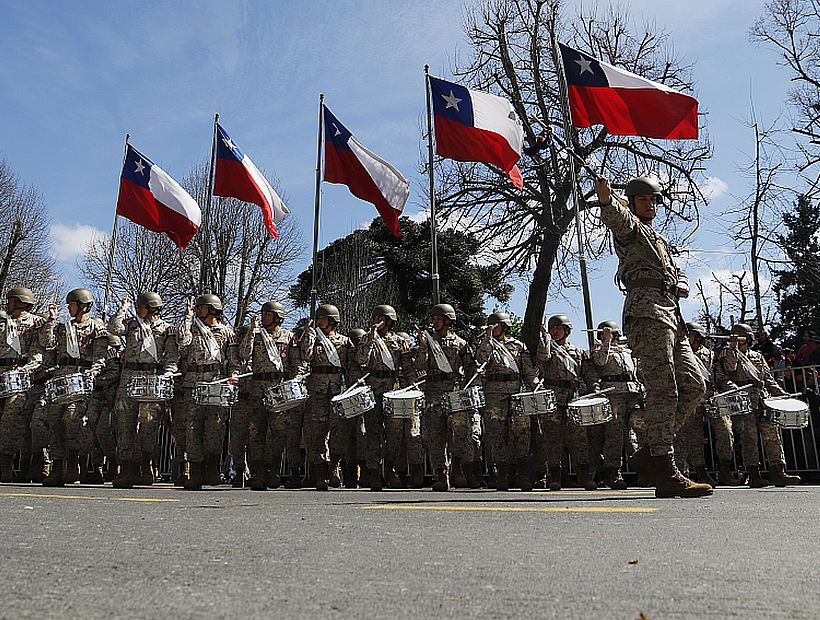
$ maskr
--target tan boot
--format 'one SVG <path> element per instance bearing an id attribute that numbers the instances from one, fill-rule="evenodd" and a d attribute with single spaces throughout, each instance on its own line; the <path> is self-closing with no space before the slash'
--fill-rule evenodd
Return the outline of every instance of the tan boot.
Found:
<path id="1" fill-rule="evenodd" d="M 577 475 L 578 483 L 584 490 L 591 491 L 597 490 L 597 485 L 591 478 L 589 474 L 589 468 L 588 464 L 578 464 L 578 473 Z"/>
<path id="2" fill-rule="evenodd" d="M 653 486 L 653 462 L 648 446 L 641 446 L 629 459 L 630 468 L 640 477 L 642 484 Z"/>
<path id="3" fill-rule="evenodd" d="M 449 471 L 451 483 L 454 488 L 468 488 L 468 483 L 467 478 L 463 470 L 461 462 L 454 459 Z"/>
<path id="4" fill-rule="evenodd" d="M 535 471 L 535 480 L 532 486 L 536 489 L 547 489 L 549 486 L 549 482 L 546 467 L 542 466 L 536 466 Z M 560 486 L 560 479 L 559 484 Z"/>
<path id="5" fill-rule="evenodd" d="M 63 479 L 66 484 L 71 484 L 76 483 L 79 479 L 80 470 L 79 457 L 79 452 L 69 451 L 66 456 L 64 468 L 64 474 Z"/>
<path id="6" fill-rule="evenodd" d="M 284 486 L 287 489 L 300 489 L 302 485 L 301 480 L 301 475 L 298 467 L 290 467 L 290 475 Z"/>
<path id="7" fill-rule="evenodd" d="M 279 474 L 280 470 L 279 466 L 275 467 L 270 467 L 266 468 L 266 475 L 267 487 L 271 489 L 278 489 L 281 485 L 281 478 Z"/>
<path id="8" fill-rule="evenodd" d="M 608 484 L 611 489 L 616 490 L 624 490 L 628 488 L 626 483 L 622 475 L 620 468 L 614 467 L 610 469 L 608 476 L 609 481 Z"/>
<path id="9" fill-rule="evenodd" d="M 131 489 L 136 482 L 138 471 L 138 464 L 135 462 L 126 461 L 121 463 L 119 475 L 113 480 L 113 487 L 121 489 Z"/>
<path id="10" fill-rule="evenodd" d="M 771 482 L 777 487 L 782 487 L 800 484 L 802 480 L 799 476 L 794 475 L 790 475 L 785 472 L 785 466 L 781 464 L 772 464 L 769 476 Z"/>
<path id="11" fill-rule="evenodd" d="M 710 486 L 714 487 L 717 485 L 716 481 L 712 479 L 705 466 L 706 465 L 700 465 L 695 468 L 695 474 L 698 482 L 709 484 Z"/>
<path id="12" fill-rule="evenodd" d="M 9 483 L 13 482 L 13 455 L 9 454 L 0 454 L 0 483 Z"/>
<path id="13" fill-rule="evenodd" d="M 384 474 L 385 481 L 388 487 L 392 489 L 403 489 L 405 485 L 397 474 L 392 464 L 385 463 Z"/>
<path id="14" fill-rule="evenodd" d="M 769 480 L 761 476 L 759 466 L 747 467 L 748 477 L 748 484 L 750 488 L 764 488 L 770 486 L 771 484 Z"/>
<path id="15" fill-rule="evenodd" d="M 184 487 L 185 483 L 189 481 L 190 475 L 190 462 L 186 459 L 178 463 L 179 470 L 179 474 L 175 482 L 174 481 L 174 486 Z"/>
<path id="16" fill-rule="evenodd" d="M 92 470 L 86 474 L 83 484 L 92 485 L 103 485 L 105 482 L 103 474 L 103 467 L 101 463 L 95 463 Z"/>
<path id="17" fill-rule="evenodd" d="M 144 452 L 141 456 L 141 460 L 139 466 L 139 471 L 137 479 L 134 484 L 149 486 L 154 483 L 154 477 L 151 463 L 152 457 L 152 453 Z"/>
<path id="18" fill-rule="evenodd" d="M 696 483 L 683 476 L 678 470 L 674 462 L 674 458 L 672 454 L 653 456 L 652 461 L 656 481 L 655 494 L 656 498 L 670 498 L 675 497 L 690 498 L 707 496 L 713 494 L 713 488 L 707 484 Z"/>
<path id="19" fill-rule="evenodd" d="M 327 462 L 322 461 L 313 465 L 315 480 L 315 487 L 317 491 L 329 491 L 329 466 Z"/>
<path id="20" fill-rule="evenodd" d="M 30 481 L 36 483 L 41 483 L 44 478 L 48 475 L 48 471 L 44 471 L 48 465 L 45 463 L 44 452 L 41 450 L 32 455 L 26 476 L 27 481 Z"/>
<path id="21" fill-rule="evenodd" d="M 232 488 L 243 488 L 245 484 L 245 479 L 246 465 L 244 461 L 236 461 L 235 459 L 234 463 L 235 475 L 233 479 L 231 484 Z"/>
<path id="22" fill-rule="evenodd" d="M 185 490 L 198 491 L 202 490 L 204 482 L 204 462 L 189 462 L 189 477 L 184 486 Z"/>
<path id="23" fill-rule="evenodd" d="M 551 491 L 560 491 L 562 487 L 562 467 L 558 466 L 556 467 L 551 467 L 549 470 L 549 482 L 547 488 Z"/>
<path id="24" fill-rule="evenodd" d="M 251 461 L 251 471 L 250 486 L 251 490 L 259 491 L 263 491 L 267 489 L 267 469 L 263 461 Z"/>
<path id="25" fill-rule="evenodd" d="M 344 468 L 344 487 L 348 489 L 357 489 L 359 481 L 359 475 L 358 466 L 355 462 L 351 464 L 346 464 Z"/>
<path id="26" fill-rule="evenodd" d="M 368 472 L 369 487 L 371 491 L 383 491 L 383 486 L 381 473 L 379 469 L 369 469 Z"/>
<path id="27" fill-rule="evenodd" d="M 104 482 L 111 482 L 115 479 L 118 472 L 118 461 L 116 457 L 112 457 L 108 459 L 107 465 L 107 469 L 106 473 L 104 477 Z"/>
<path id="28" fill-rule="evenodd" d="M 450 490 L 449 477 L 449 473 L 447 468 L 438 468 L 436 471 L 437 480 L 432 484 L 432 490 L 438 492 L 442 492 Z"/>
<path id="29" fill-rule="evenodd" d="M 743 483 L 733 475 L 731 461 L 719 460 L 718 478 L 717 485 L 728 486 L 739 486 Z"/>
<path id="30" fill-rule="evenodd" d="M 331 488 L 341 488 L 341 466 L 339 462 L 331 463 L 329 470 L 329 476 L 328 481 Z"/>
<path id="31" fill-rule="evenodd" d="M 64 486 L 64 474 L 63 459 L 55 459 L 52 464 L 48 476 L 45 477 L 42 482 L 43 486 L 52 487 L 60 487 Z"/>
<path id="32" fill-rule="evenodd" d="M 359 461 L 358 466 L 358 486 L 361 488 L 369 488 L 370 484 L 369 477 L 370 470 L 368 469 L 366 461 Z"/>
<path id="33" fill-rule="evenodd" d="M 499 491 L 508 491 L 510 486 L 509 479 L 509 465 L 505 462 L 501 462 L 495 464 L 496 472 L 496 477 L 495 488 Z"/>
<path id="34" fill-rule="evenodd" d="M 222 483 L 219 466 L 219 456 L 208 454 L 203 464 L 204 468 L 203 473 L 203 485 L 217 486 Z"/>
<path id="35" fill-rule="evenodd" d="M 13 482 L 22 483 L 30 482 L 31 478 L 27 476 L 28 472 L 28 467 L 32 457 L 31 453 L 21 453 L 19 461 L 19 472 L 13 475 Z"/>
<path id="36" fill-rule="evenodd" d="M 424 487 L 424 465 L 421 463 L 418 464 L 411 464 L 409 470 L 410 468 L 410 484 L 411 488 L 419 489 Z"/>
<path id="37" fill-rule="evenodd" d="M 517 463 L 517 477 L 516 475 L 517 483 L 516 485 L 523 491 L 527 492 L 532 490 L 533 486 L 529 479 L 528 464 L 528 459 L 520 459 Z"/>
<path id="38" fill-rule="evenodd" d="M 472 461 L 470 462 L 462 463 L 462 470 L 464 473 L 466 480 L 466 487 L 472 489 L 477 489 L 481 488 L 480 461 Z"/>

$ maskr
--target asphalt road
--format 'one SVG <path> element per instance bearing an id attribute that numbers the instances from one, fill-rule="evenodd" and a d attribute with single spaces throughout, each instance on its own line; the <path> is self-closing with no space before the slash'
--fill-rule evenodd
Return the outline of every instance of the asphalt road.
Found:
<path id="1" fill-rule="evenodd" d="M 193 494 L 164 485 L 130 490 L 73 486 L 55 490 L 32 485 L 0 485 L 0 577 L 3 589 L 0 617 L 163 617 L 392 618 L 419 617 L 638 618 L 641 612 L 652 618 L 820 618 L 820 486 L 779 489 L 718 489 L 712 498 L 695 500 L 656 500 L 648 490 L 509 493 L 470 490 L 437 495 L 429 491 L 248 491 L 220 487 Z"/>

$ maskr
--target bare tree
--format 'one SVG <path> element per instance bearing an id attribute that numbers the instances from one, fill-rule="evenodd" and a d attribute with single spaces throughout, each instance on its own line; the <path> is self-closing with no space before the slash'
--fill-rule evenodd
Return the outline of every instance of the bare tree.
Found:
<path id="1" fill-rule="evenodd" d="M 698 318 L 706 324 L 707 331 L 720 327 L 727 327 L 724 316 L 728 314 L 729 326 L 737 322 L 748 323 L 757 328 L 761 328 L 773 318 L 773 307 L 766 307 L 764 313 L 759 318 L 756 314 L 753 274 L 749 270 L 727 273 L 720 273 L 712 272 L 709 282 L 705 283 L 700 279 L 695 283 L 702 306 Z"/>
<path id="2" fill-rule="evenodd" d="M 559 38 L 594 56 L 680 90 L 692 90 L 689 68 L 675 57 L 668 35 L 651 23 L 640 29 L 632 27 L 628 14 L 612 9 L 601 13 L 595 8 L 562 20 L 560 0 L 489 0 L 467 17 L 466 30 L 473 56 L 454 71 L 457 78 L 477 88 L 511 99 L 531 147 L 537 144 L 544 125 L 561 135 L 568 120 L 558 76 L 559 58 L 555 42 Z M 522 337 L 532 346 L 537 338 L 551 284 L 577 287 L 576 248 L 573 237 L 575 213 L 570 159 L 550 142 L 545 150 L 534 150 L 519 163 L 524 179 L 524 191 L 515 189 L 498 170 L 482 165 L 440 165 L 438 171 L 442 215 L 476 233 L 485 243 L 496 249 L 498 261 L 510 276 L 531 273 Z M 642 173 L 654 172 L 663 182 L 665 194 L 675 199 L 657 221 L 675 238 L 692 231 L 698 220 L 698 204 L 704 200 L 696 182 L 711 151 L 707 140 L 659 143 L 648 139 L 612 136 L 602 129 L 572 130 L 562 138 L 579 154 L 612 178 L 614 187 L 622 187 L 628 177 Z M 611 250 L 608 234 L 603 233 L 590 190 L 577 185 L 588 246 L 587 250 L 593 258 Z"/>

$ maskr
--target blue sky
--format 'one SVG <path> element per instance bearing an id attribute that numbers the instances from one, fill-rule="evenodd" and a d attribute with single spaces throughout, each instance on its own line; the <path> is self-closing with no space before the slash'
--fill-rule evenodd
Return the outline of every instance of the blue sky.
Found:
<path id="1" fill-rule="evenodd" d="M 454 1 L 352 2 L 101 2 L 66 3 L 6 0 L 0 29 L 5 55 L 0 67 L 0 151 L 24 183 L 35 186 L 44 195 L 53 220 L 54 247 L 70 285 L 78 284 L 74 260 L 83 242 L 96 231 L 111 231 L 125 134 L 130 131 L 133 144 L 178 179 L 209 154 L 213 113 L 219 112 L 222 125 L 258 166 L 279 179 L 285 199 L 307 238 L 311 239 L 318 95 L 324 91 L 328 106 L 363 144 L 398 167 L 412 182 L 406 214 L 421 212 L 423 179 L 418 173 L 424 105 L 423 65 L 429 62 L 432 73 L 446 78 L 455 59 L 468 53 L 462 29 L 462 3 Z M 715 191 L 691 247 L 704 251 L 687 264 L 692 280 L 710 271 L 742 268 L 742 262 L 730 256 L 722 222 L 713 215 L 749 190 L 736 168 L 753 149 L 752 136 L 743 126 L 753 96 L 757 113 L 770 122 L 782 111 L 789 83 L 772 52 L 749 43 L 747 31 L 765 3 L 755 0 L 665 2 L 638 0 L 623 3 L 638 21 L 653 20 L 670 31 L 677 52 L 693 64 L 697 93 L 716 152 L 706 172 Z M 321 246 L 371 220 L 376 211 L 337 185 L 323 185 Z M 613 260 L 596 265 L 593 282 L 595 321 L 620 317 L 621 296 L 612 283 Z M 582 324 L 580 293 L 569 292 L 570 303 L 558 300 L 547 308 L 548 314 L 564 310 Z M 519 291 L 508 309 L 523 315 L 525 296 Z"/>

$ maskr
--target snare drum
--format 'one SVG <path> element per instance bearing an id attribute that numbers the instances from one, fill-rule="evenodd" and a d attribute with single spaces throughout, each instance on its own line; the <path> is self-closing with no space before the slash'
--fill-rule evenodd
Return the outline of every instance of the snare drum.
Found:
<path id="1" fill-rule="evenodd" d="M 809 408 L 808 404 L 800 400 L 793 398 L 769 398 L 764 400 L 763 417 L 780 427 L 786 429 L 802 429 L 807 427 L 809 422 Z"/>
<path id="2" fill-rule="evenodd" d="M 706 400 L 704 407 L 707 415 L 712 418 L 726 417 L 740 415 L 747 415 L 753 412 L 748 388 L 745 387 L 739 390 L 732 390 L 715 395 L 711 398 Z"/>
<path id="3" fill-rule="evenodd" d="M 10 370 L 0 374 L 0 398 L 4 398 L 27 392 L 31 386 L 30 376 L 25 371 L 17 370 Z"/>
<path id="4" fill-rule="evenodd" d="M 73 373 L 54 377 L 47 380 L 44 387 L 46 398 L 49 403 L 56 405 L 62 405 L 81 400 L 89 395 L 93 392 L 94 385 L 94 381 L 92 377 L 83 373 Z"/>
<path id="5" fill-rule="evenodd" d="M 553 390 L 538 390 L 531 392 L 524 392 L 511 395 L 511 414 L 514 416 L 527 416 L 548 414 L 556 410 L 556 402 L 555 395 Z"/>
<path id="6" fill-rule="evenodd" d="M 442 405 L 448 414 L 473 409 L 483 408 L 485 405 L 485 399 L 483 389 L 476 385 L 465 389 L 452 391 L 447 393 L 442 396 Z"/>
<path id="7" fill-rule="evenodd" d="M 127 397 L 139 402 L 165 402 L 173 399 L 174 395 L 174 377 L 165 375 L 136 375 L 129 378 L 126 388 Z"/>
<path id="8" fill-rule="evenodd" d="M 263 402 L 265 406 L 270 412 L 274 413 L 288 410 L 297 406 L 304 402 L 308 399 L 308 393 L 303 381 L 292 379 L 273 386 L 269 386 L 265 391 L 263 397 Z"/>
<path id="9" fill-rule="evenodd" d="M 578 426 L 593 426 L 606 423 L 612 420 L 613 417 L 610 402 L 605 396 L 587 396 L 570 401 L 567 405 L 569 421 Z"/>
<path id="10" fill-rule="evenodd" d="M 238 387 L 225 382 L 221 383 L 199 382 L 194 386 L 193 393 L 193 398 L 198 405 L 203 406 L 231 407 L 238 401 Z"/>
<path id="11" fill-rule="evenodd" d="M 383 405 L 384 415 L 388 417 L 399 418 L 410 418 L 421 414 L 424 408 L 425 402 L 424 393 L 416 389 L 410 390 L 401 390 L 386 392 L 383 396 Z"/>
<path id="12" fill-rule="evenodd" d="M 353 418 L 363 414 L 375 408 L 375 399 L 373 391 L 369 385 L 359 386 L 352 390 L 335 396 L 331 399 L 331 405 L 337 416 L 344 418 Z"/>

